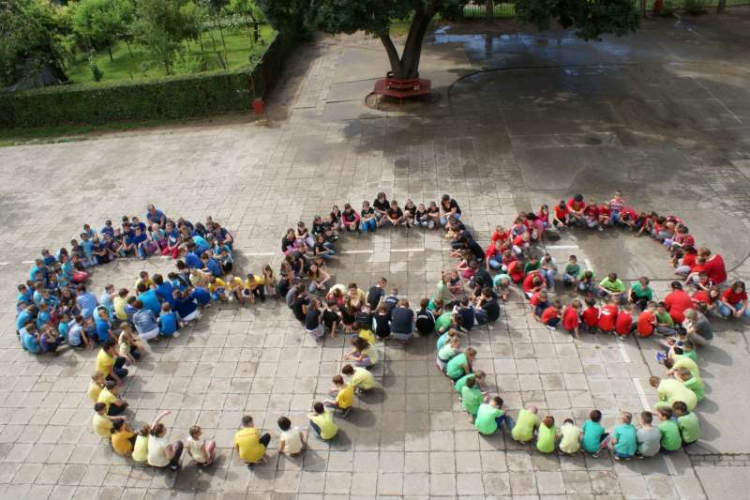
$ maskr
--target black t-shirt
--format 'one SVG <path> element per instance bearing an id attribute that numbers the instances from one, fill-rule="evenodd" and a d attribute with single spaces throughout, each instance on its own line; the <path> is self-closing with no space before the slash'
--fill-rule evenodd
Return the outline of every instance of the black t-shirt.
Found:
<path id="1" fill-rule="evenodd" d="M 367 209 L 362 209 L 361 212 L 361 218 L 365 219 L 373 215 L 375 215 L 375 211 L 374 208 L 370 207 Z"/>
<path id="2" fill-rule="evenodd" d="M 391 331 L 389 322 L 390 318 L 390 314 L 375 314 L 376 328 L 375 333 L 379 338 L 384 338 L 389 336 Z"/>
<path id="3" fill-rule="evenodd" d="M 303 310 L 303 306 L 309 304 L 310 300 L 307 298 L 299 298 L 295 300 L 295 301 L 292 307 L 293 314 L 298 321 L 302 322 L 306 322 L 306 316 Z"/>
<path id="4" fill-rule="evenodd" d="M 475 315 L 473 310 L 469 307 L 462 307 L 458 309 L 458 314 L 463 318 L 462 326 L 464 329 L 469 330 L 474 326 L 475 320 Z"/>
<path id="5" fill-rule="evenodd" d="M 484 250 L 480 244 L 473 239 L 467 241 L 466 245 L 473 255 L 475 259 L 479 260 L 480 262 L 484 260 L 485 254 Z"/>
<path id="6" fill-rule="evenodd" d="M 396 307 L 391 312 L 391 331 L 402 334 L 411 333 L 413 330 L 414 312 L 410 309 L 402 307 Z"/>
<path id="7" fill-rule="evenodd" d="M 341 317 L 335 312 L 330 310 L 326 310 L 323 314 L 322 319 L 326 327 L 330 330 L 333 326 L 334 322 L 338 321 Z"/>
<path id="8" fill-rule="evenodd" d="M 345 210 L 342 215 L 342 217 L 345 221 L 350 222 L 354 222 L 356 218 L 356 212 L 352 211 L 348 212 Z"/>
<path id="9" fill-rule="evenodd" d="M 498 302 L 496 297 L 494 297 L 487 301 L 482 304 L 482 309 L 487 313 L 487 317 L 489 322 L 494 322 L 498 320 L 500 315 L 500 306 Z"/>
<path id="10" fill-rule="evenodd" d="M 395 209 L 390 207 L 387 211 L 388 216 L 395 219 L 403 217 L 403 212 L 400 207 L 396 207 Z"/>
<path id="11" fill-rule="evenodd" d="M 428 335 L 434 332 L 435 328 L 435 319 L 434 315 L 430 310 L 426 309 L 421 309 L 417 315 L 415 324 L 417 329 L 421 335 Z"/>
<path id="12" fill-rule="evenodd" d="M 455 200 L 451 198 L 449 203 L 447 207 L 445 203 L 446 202 L 441 202 L 443 209 L 447 212 L 452 211 L 455 207 L 457 215 L 458 214 L 462 214 L 461 210 L 459 206 Z"/>
<path id="13" fill-rule="evenodd" d="M 415 212 L 415 216 L 416 220 L 421 220 L 426 216 L 427 212 L 425 209 L 425 211 L 421 211 L 417 209 Z"/>
<path id="14" fill-rule="evenodd" d="M 388 200 L 386 199 L 381 202 L 381 201 L 377 199 L 373 202 L 372 206 L 376 209 L 384 212 L 389 210 L 390 208 L 390 204 Z"/>
<path id="15" fill-rule="evenodd" d="M 313 223 L 312 228 L 312 232 L 316 235 L 321 234 L 325 234 L 329 229 L 330 231 L 330 224 L 323 222 L 319 223 Z"/>
<path id="16" fill-rule="evenodd" d="M 319 326 L 321 313 L 320 311 L 316 309 L 310 308 L 305 316 L 305 328 L 308 330 L 314 330 Z"/>
<path id="17" fill-rule="evenodd" d="M 437 206 L 435 207 L 430 206 L 426 208 L 426 213 L 429 214 L 435 214 L 439 213 L 439 209 Z"/>
<path id="18" fill-rule="evenodd" d="M 381 298 L 385 296 L 385 291 L 381 287 L 377 286 L 372 286 L 368 292 L 367 298 L 367 302 L 370 306 L 372 311 L 375 311 L 380 302 Z"/>

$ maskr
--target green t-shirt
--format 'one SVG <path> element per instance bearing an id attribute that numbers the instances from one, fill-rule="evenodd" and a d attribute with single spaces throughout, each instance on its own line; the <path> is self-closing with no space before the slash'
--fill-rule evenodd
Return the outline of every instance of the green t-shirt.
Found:
<path id="1" fill-rule="evenodd" d="M 682 440 L 678 424 L 671 420 L 667 420 L 660 423 L 659 428 L 661 435 L 661 447 L 668 451 L 674 451 L 680 448 L 682 444 Z"/>
<path id="2" fill-rule="evenodd" d="M 467 359 L 465 353 L 460 353 L 452 358 L 447 364 L 446 373 L 453 381 L 465 375 L 465 373 L 463 365 L 468 364 Z"/>
<path id="3" fill-rule="evenodd" d="M 684 351 L 682 355 L 683 356 L 690 359 L 694 362 L 697 363 L 698 358 L 696 349 L 693 349 L 689 351 Z"/>
<path id="4" fill-rule="evenodd" d="M 585 451 L 592 454 L 599 453 L 601 446 L 601 440 L 602 436 L 605 432 L 605 429 L 597 422 L 588 419 L 584 424 L 582 428 L 583 433 L 582 446 Z"/>
<path id="5" fill-rule="evenodd" d="M 536 264 L 533 264 L 529 261 L 527 261 L 524 266 L 524 272 L 525 274 L 529 274 L 529 272 L 534 271 L 540 269 L 541 264 L 538 260 Z"/>
<path id="6" fill-rule="evenodd" d="M 613 281 L 608 277 L 601 281 L 599 286 L 611 292 L 617 293 L 621 293 L 625 291 L 625 286 L 623 282 L 619 278 Z"/>
<path id="7" fill-rule="evenodd" d="M 438 352 L 438 357 L 441 361 L 445 362 L 449 361 L 451 357 L 455 355 L 456 350 L 450 343 L 446 343 Z"/>
<path id="8" fill-rule="evenodd" d="M 482 403 L 484 397 L 478 387 L 471 388 L 464 386 L 461 392 L 461 401 L 465 410 L 472 415 L 476 415 L 479 407 Z"/>
<path id="9" fill-rule="evenodd" d="M 548 427 L 545 425 L 540 425 L 539 427 L 536 446 L 538 450 L 542 453 L 550 453 L 554 452 L 555 448 L 556 429 L 554 425 L 552 427 Z"/>
<path id="10" fill-rule="evenodd" d="M 437 286 L 436 292 L 432 299 L 433 301 L 442 300 L 446 304 L 451 301 L 451 295 L 447 285 L 440 281 Z M 434 304 L 433 307 L 434 310 Z"/>
<path id="11" fill-rule="evenodd" d="M 685 415 L 678 417 L 678 426 L 681 432 L 682 440 L 686 443 L 692 443 L 701 438 L 701 431 L 699 419 L 695 413 L 692 412 Z"/>
<path id="12" fill-rule="evenodd" d="M 613 437 L 616 441 L 614 448 L 615 452 L 621 455 L 631 456 L 635 455 L 638 447 L 637 444 L 637 430 L 632 424 L 623 424 L 616 427 L 613 432 Z"/>
<path id="13" fill-rule="evenodd" d="M 698 401 L 700 401 L 704 398 L 705 394 L 705 385 L 700 377 L 693 377 L 683 382 L 683 385 L 694 392 Z"/>
<path id="14" fill-rule="evenodd" d="M 438 317 L 435 322 L 435 330 L 439 332 L 443 332 L 450 326 L 451 312 L 446 312 L 439 316 Z"/>
<path id="15" fill-rule="evenodd" d="M 564 274 L 577 277 L 581 273 L 581 269 L 580 265 L 576 263 L 577 264 L 567 264 L 564 270 Z"/>
<path id="16" fill-rule="evenodd" d="M 501 274 L 497 274 L 493 279 L 493 283 L 495 287 L 501 287 L 504 285 L 502 284 L 510 285 L 512 282 L 510 276 L 506 274 L 502 273 Z"/>
<path id="17" fill-rule="evenodd" d="M 534 430 L 540 423 L 540 419 L 537 415 L 526 409 L 520 410 L 516 424 L 513 429 L 511 434 L 513 439 L 517 441 L 526 442 L 530 441 L 532 439 Z"/>
<path id="18" fill-rule="evenodd" d="M 661 315 L 658 311 L 654 314 L 659 324 L 665 324 L 670 326 L 674 326 L 674 321 L 670 314 L 666 311 L 662 314 Z"/>
<path id="19" fill-rule="evenodd" d="M 470 374 L 465 375 L 459 379 L 455 382 L 454 387 L 455 391 L 461 394 L 461 392 L 466 383 L 466 381 L 470 378 L 474 378 L 476 377 L 474 373 L 470 373 Z"/>
<path id="20" fill-rule="evenodd" d="M 640 282 L 635 282 L 631 288 L 636 298 L 651 301 L 653 300 L 653 291 L 647 286 L 643 287 Z"/>
<path id="21" fill-rule="evenodd" d="M 568 423 L 563 425 L 560 430 L 561 436 L 559 447 L 562 452 L 569 454 L 576 454 L 580 449 L 580 445 L 581 429 L 576 425 Z"/>
<path id="22" fill-rule="evenodd" d="M 484 435 L 489 435 L 494 434 L 497 430 L 497 426 L 496 419 L 503 415 L 503 411 L 499 408 L 493 406 L 487 403 L 482 403 L 478 409 L 475 421 L 475 427 L 478 432 Z"/>

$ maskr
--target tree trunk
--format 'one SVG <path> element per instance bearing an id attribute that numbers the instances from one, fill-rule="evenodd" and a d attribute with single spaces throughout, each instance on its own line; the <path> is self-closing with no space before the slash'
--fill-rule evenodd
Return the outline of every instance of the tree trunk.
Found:
<path id="1" fill-rule="evenodd" d="M 419 77 L 419 67 L 423 42 L 425 36 L 430 23 L 435 13 L 423 12 L 417 11 L 412 20 L 404 49 L 400 57 L 396 48 L 389 34 L 381 34 L 380 39 L 385 48 L 391 67 L 391 72 L 394 79 L 410 79 Z"/>
<path id="2" fill-rule="evenodd" d="M 486 18 L 488 21 L 492 21 L 494 17 L 494 1 L 492 0 L 486 0 L 485 5 L 485 10 L 486 10 L 485 14 Z"/>
<path id="3" fill-rule="evenodd" d="M 226 46 L 222 28 L 218 18 L 214 18 L 214 22 L 220 33 L 221 38 L 224 51 L 227 51 Z"/>
<path id="4" fill-rule="evenodd" d="M 124 40 L 128 49 L 128 51 L 130 56 L 133 57 L 132 49 L 130 44 L 128 40 Z"/>
<path id="5" fill-rule="evenodd" d="M 107 48 L 110 59 L 110 61 L 114 62 L 112 51 L 111 45 L 109 44 L 108 43 Z"/>
<path id="6" fill-rule="evenodd" d="M 726 0 L 719 0 L 717 7 L 717 13 L 720 13 L 724 11 L 726 6 Z"/>

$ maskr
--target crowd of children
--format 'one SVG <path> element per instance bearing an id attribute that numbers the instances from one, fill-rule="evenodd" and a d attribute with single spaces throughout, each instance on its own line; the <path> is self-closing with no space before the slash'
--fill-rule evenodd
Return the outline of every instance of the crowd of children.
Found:
<path id="1" fill-rule="evenodd" d="M 150 204 L 145 223 L 125 216 L 117 229 L 109 220 L 98 233 L 86 225 L 79 239 L 53 256 L 45 249 L 30 272 L 30 280 L 19 288 L 16 324 L 21 345 L 31 353 L 53 352 L 66 342 L 74 349 L 102 345 L 94 381 L 102 390 L 96 397 L 95 429 L 109 427 L 114 448 L 126 449 L 125 440 L 138 449 L 139 436 L 157 450 L 153 465 L 174 467 L 182 453 L 183 442 L 166 443 L 164 426 L 157 422 L 136 436 L 120 415 L 127 406 L 117 389 L 128 368 L 144 352 L 140 341 L 179 335 L 180 325 L 200 318 L 200 308 L 216 301 L 256 302 L 269 296 L 283 298 L 308 333 L 317 339 L 342 331 L 352 335 L 353 350 L 345 357 L 351 361 L 333 381 L 332 400 L 315 403 L 309 420 L 320 439 L 333 439 L 337 430 L 332 410 L 348 411 L 353 403 L 353 393 L 373 387 L 372 375 L 367 369 L 378 362 L 376 339 L 394 338 L 404 343 L 415 333 L 439 332 L 437 363 L 453 381 L 479 432 L 489 435 L 504 423 L 518 441 L 528 441 L 529 429 L 543 452 L 560 440 L 560 449 L 572 449 L 573 424 L 566 421 L 558 432 L 550 415 L 540 421 L 533 408 L 521 410 L 516 423 L 502 411 L 503 400 L 483 392 L 481 372 L 473 371 L 474 348 L 461 349 L 461 337 L 475 325 L 495 322 L 500 316 L 500 301 L 508 301 L 512 284 L 518 284 L 531 305 L 534 318 L 553 330 L 560 326 L 578 338 L 581 330 L 647 337 L 655 333 L 666 336 L 664 364 L 695 358 L 696 346 L 710 343 L 713 333 L 705 315 L 749 317 L 744 283 L 737 282 L 725 291 L 720 290 L 727 278 L 722 258 L 706 248 L 697 248 L 686 226 L 677 217 L 638 213 L 626 205 L 620 193 L 601 206 L 578 195 L 557 205 L 551 213 L 545 205 L 536 213 L 521 213 L 507 230 L 499 225 L 491 235 L 491 244 L 485 250 L 461 221 L 461 208 L 448 194 L 428 206 L 407 200 L 403 207 L 380 192 L 372 205 L 365 201 L 359 213 L 346 203 L 342 212 L 335 205 L 328 217 L 315 217 L 310 231 L 302 221 L 282 238 L 283 260 L 277 280 L 269 265 L 259 275 L 233 276 L 233 238 L 227 230 L 209 218 L 205 224 L 170 219 Z M 394 287 L 388 295 L 384 277 L 366 293 L 355 284 L 331 286 L 326 264 L 336 256 L 335 243 L 342 232 L 372 233 L 384 225 L 443 229 L 458 263 L 455 271 L 444 273 L 433 297 L 422 299 L 416 312 Z M 557 285 L 558 266 L 550 254 L 536 255 L 533 245 L 544 240 L 545 232 L 575 227 L 602 230 L 616 226 L 655 239 L 666 247 L 676 271 L 685 281 L 674 281 L 671 294 L 656 303 L 647 278 L 642 278 L 628 290 L 614 272 L 600 282 L 571 255 Z M 146 258 L 154 253 L 181 259 L 167 278 L 142 272 L 136 284 L 137 294 L 108 285 L 99 299 L 85 287 L 90 267 L 124 257 Z M 699 374 L 680 366 L 656 385 L 660 395 L 659 417 L 668 422 L 692 415 L 693 407 L 675 382 L 695 393 L 703 392 Z M 200 429 L 192 428 L 187 451 L 210 464 L 214 445 L 200 438 Z M 280 419 L 283 452 L 298 453 L 305 437 Z M 621 457 L 636 456 L 622 452 L 632 433 L 624 428 L 614 432 L 610 440 Z M 553 296 L 558 286 L 570 288 L 577 297 L 565 307 Z M 268 446 L 268 440 L 254 431 L 243 432 L 252 435 L 253 448 Z M 580 432 L 584 443 L 597 422 L 593 416 Z M 631 425 L 632 417 L 624 413 L 622 426 Z M 642 414 L 643 425 L 654 416 Z M 254 429 L 251 420 L 242 429 Z"/>

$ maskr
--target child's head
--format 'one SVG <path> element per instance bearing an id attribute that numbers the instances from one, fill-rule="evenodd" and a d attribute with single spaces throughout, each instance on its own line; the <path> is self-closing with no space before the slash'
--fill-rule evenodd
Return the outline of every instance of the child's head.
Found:
<path id="1" fill-rule="evenodd" d="M 691 373 L 689 368 L 685 367 L 680 367 L 675 372 L 677 376 L 680 380 L 685 381 L 690 380 L 692 377 L 692 373 Z"/>
<path id="2" fill-rule="evenodd" d="M 542 424 L 548 428 L 550 428 L 554 427 L 555 423 L 554 417 L 551 415 L 546 415 L 542 421 Z"/>
<path id="3" fill-rule="evenodd" d="M 99 402 L 94 405 L 94 409 L 97 414 L 103 415 L 105 414 L 107 409 L 107 405 L 104 403 Z"/>
<path id="4" fill-rule="evenodd" d="M 197 426 L 191 426 L 189 429 L 189 434 L 192 438 L 196 440 L 200 438 L 201 437 L 202 431 L 201 427 Z"/>
<path id="5" fill-rule="evenodd" d="M 323 403 L 319 402 L 315 402 L 313 406 L 313 409 L 316 414 L 323 414 L 325 410 Z"/>
<path id="6" fill-rule="evenodd" d="M 398 296 L 399 292 L 399 291 L 397 287 L 392 287 L 391 292 L 391 296 Z"/>
<path id="7" fill-rule="evenodd" d="M 676 416 L 683 416 L 688 414 L 689 412 L 687 405 L 684 402 L 680 401 L 676 401 L 672 406 L 673 411 Z"/>
<path id="8" fill-rule="evenodd" d="M 348 376 L 354 375 L 355 371 L 352 365 L 348 364 L 342 367 L 341 373 Z"/>
<path id="9" fill-rule="evenodd" d="M 537 407 L 534 405 L 529 405 L 527 409 L 530 412 L 534 414 L 537 414 L 538 412 L 538 407 Z"/>
<path id="10" fill-rule="evenodd" d="M 657 309 L 660 314 L 664 314 L 666 311 L 666 304 L 663 302 L 659 302 L 657 306 Z"/>
<path id="11" fill-rule="evenodd" d="M 103 374 L 99 372 L 95 372 L 91 377 L 92 381 L 100 385 L 104 385 L 106 381 L 104 374 Z"/>
<path id="12" fill-rule="evenodd" d="M 577 256 L 575 255 L 570 255 L 568 261 L 571 264 L 576 264 L 577 262 Z"/>
<path id="13" fill-rule="evenodd" d="M 571 304 L 571 307 L 574 309 L 579 309 L 581 308 L 581 304 L 580 300 L 576 299 L 574 299 Z"/>
<path id="14" fill-rule="evenodd" d="M 476 385 L 476 381 L 474 377 L 473 377 L 466 379 L 465 386 L 468 387 L 469 389 L 473 389 Z"/>
<path id="15" fill-rule="evenodd" d="M 666 421 L 670 420 L 673 416 L 674 413 L 672 408 L 662 408 L 657 412 L 659 412 L 659 416 L 661 421 Z"/>
<path id="16" fill-rule="evenodd" d="M 475 370 L 474 373 L 475 377 L 474 377 L 477 381 L 478 382 L 484 381 L 486 377 L 486 373 L 482 370 Z"/>
<path id="17" fill-rule="evenodd" d="M 290 419 L 284 416 L 282 416 L 277 420 L 277 424 L 281 430 L 285 432 L 289 430 L 291 427 L 291 423 Z"/>
<path id="18" fill-rule="evenodd" d="M 647 411 L 643 411 L 640 415 L 641 420 L 642 424 L 646 425 L 650 425 L 653 421 L 653 415 L 651 412 Z"/>
<path id="19" fill-rule="evenodd" d="M 652 387 L 657 388 L 659 385 L 661 381 L 661 380 L 659 377 L 655 376 L 651 376 L 649 379 L 649 383 L 651 386 Z"/>
<path id="20" fill-rule="evenodd" d="M 337 374 L 338 375 L 333 376 L 332 381 L 336 386 L 340 387 L 344 385 L 345 384 L 344 380 L 342 376 Z"/>
<path id="21" fill-rule="evenodd" d="M 377 284 L 379 287 L 385 289 L 385 286 L 386 288 L 388 282 L 386 278 L 384 277 L 382 277 L 378 279 Z"/>
<path id="22" fill-rule="evenodd" d="M 597 410 L 592 410 L 589 416 L 591 421 L 596 422 L 600 422 L 602 417 L 602 415 L 601 411 Z"/>
<path id="23" fill-rule="evenodd" d="M 574 425 L 574 421 L 570 418 L 568 418 L 564 420 L 563 424 L 566 425 Z"/>
<path id="24" fill-rule="evenodd" d="M 252 427 L 254 424 L 253 417 L 249 415 L 245 415 L 244 417 L 243 415 L 241 422 L 243 427 Z"/>
<path id="25" fill-rule="evenodd" d="M 631 424 L 632 422 L 632 414 L 628 412 L 623 412 L 621 415 L 621 420 L 623 424 Z"/>
<path id="26" fill-rule="evenodd" d="M 497 408 L 501 408 L 503 406 L 504 402 L 501 397 L 496 396 L 490 399 L 490 405 Z"/>
<path id="27" fill-rule="evenodd" d="M 167 313 L 169 313 L 171 309 L 171 307 L 169 303 L 168 302 L 164 302 L 161 307 L 162 312 Z"/>

